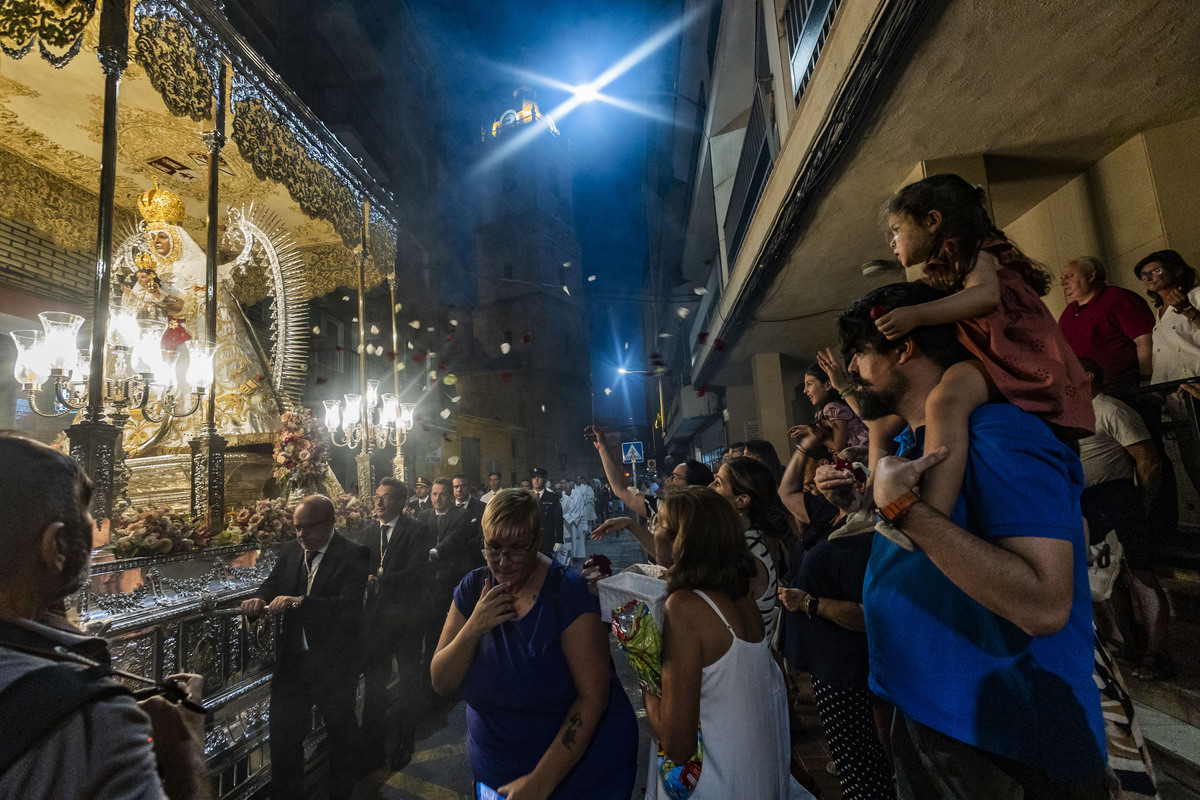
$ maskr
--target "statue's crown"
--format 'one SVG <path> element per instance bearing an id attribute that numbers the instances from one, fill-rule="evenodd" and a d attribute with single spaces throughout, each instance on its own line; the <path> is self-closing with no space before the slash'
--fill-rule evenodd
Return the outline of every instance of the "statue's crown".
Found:
<path id="1" fill-rule="evenodd" d="M 178 225 L 182 223 L 185 215 L 185 205 L 179 196 L 169 191 L 160 189 L 155 179 L 155 187 L 142 194 L 138 200 L 138 207 L 139 211 L 147 223 L 162 223 Z"/>

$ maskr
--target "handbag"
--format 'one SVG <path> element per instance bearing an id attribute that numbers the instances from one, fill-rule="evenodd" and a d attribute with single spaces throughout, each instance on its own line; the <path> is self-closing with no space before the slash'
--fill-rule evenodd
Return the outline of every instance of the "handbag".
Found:
<path id="1" fill-rule="evenodd" d="M 1110 530 L 1101 542 L 1089 547 L 1088 575 L 1092 601 L 1101 602 L 1109 599 L 1118 576 L 1124 549 L 1117 537 L 1115 530 Z"/>

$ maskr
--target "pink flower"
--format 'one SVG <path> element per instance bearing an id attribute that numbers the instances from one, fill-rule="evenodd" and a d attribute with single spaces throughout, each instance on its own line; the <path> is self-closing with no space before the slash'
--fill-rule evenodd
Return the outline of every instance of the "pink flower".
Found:
<path id="1" fill-rule="evenodd" d="M 249 509 L 244 508 L 240 510 L 237 514 L 236 519 L 237 522 L 243 524 L 247 523 L 251 517 L 251 513 Z"/>

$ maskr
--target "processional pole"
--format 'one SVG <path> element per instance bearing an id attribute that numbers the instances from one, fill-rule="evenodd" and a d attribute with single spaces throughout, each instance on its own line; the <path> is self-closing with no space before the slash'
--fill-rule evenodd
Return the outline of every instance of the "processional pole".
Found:
<path id="1" fill-rule="evenodd" d="M 358 342 L 357 353 L 359 361 L 360 395 L 359 400 L 363 434 L 360 453 L 355 457 L 359 487 L 359 496 L 367 504 L 375 489 L 374 472 L 372 462 L 372 456 L 374 436 L 371 423 L 371 406 L 369 402 L 366 374 L 365 284 L 365 271 L 369 242 L 369 219 L 370 207 L 369 200 L 364 199 L 362 206 L 362 218 L 360 228 L 360 254 L 358 266 Z"/>
<path id="2" fill-rule="evenodd" d="M 68 428 L 71 455 L 80 463 L 93 482 L 92 512 L 97 519 L 110 518 L 114 501 L 116 473 L 122 460 L 121 447 L 122 429 L 107 418 L 105 411 L 105 356 L 111 289 L 111 270 L 117 154 L 118 111 L 118 92 L 120 79 L 128 63 L 128 0 L 107 0 L 102 6 L 97 56 L 105 76 L 97 235 L 95 284 L 90 345 L 90 366 L 88 382 L 88 404 L 80 413 L 76 424 Z"/>
<path id="3" fill-rule="evenodd" d="M 225 142 L 226 60 L 218 53 L 218 70 L 215 91 L 213 129 L 202 134 L 208 153 L 208 193 L 204 338 L 214 350 L 217 345 L 217 311 L 219 227 L 219 167 L 222 148 Z M 205 516 L 210 530 L 215 532 L 224 522 L 224 460 L 226 441 L 218 432 L 215 416 L 216 376 L 205 400 L 205 415 L 199 436 L 188 441 L 192 456 L 191 469 L 191 512 L 194 517 Z"/>
<path id="4" fill-rule="evenodd" d="M 393 269 L 387 278 L 389 287 L 390 305 L 389 315 L 391 320 L 393 364 L 392 365 L 394 392 L 398 400 L 400 396 L 399 379 L 399 366 L 405 362 L 400 360 L 404 357 L 399 349 L 399 342 L 396 317 L 397 313 L 396 305 L 397 257 L 393 262 Z M 396 421 L 396 431 L 397 437 L 396 454 L 393 460 L 393 477 L 403 483 L 405 479 L 405 469 L 403 453 L 403 446 L 406 439 L 407 431 L 403 430 L 400 417 Z M 396 249 L 399 250 L 399 239 L 397 235 Z"/>

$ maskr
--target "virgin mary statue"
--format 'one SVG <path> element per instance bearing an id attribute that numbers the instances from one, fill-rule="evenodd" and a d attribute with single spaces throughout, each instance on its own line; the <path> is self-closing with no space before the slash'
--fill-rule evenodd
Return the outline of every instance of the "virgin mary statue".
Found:
<path id="1" fill-rule="evenodd" d="M 207 339 L 215 343 L 214 372 L 215 412 L 217 428 L 231 446 L 272 442 L 279 428 L 281 410 L 269 387 L 270 370 L 239 303 L 230 291 L 235 270 L 254 269 L 240 260 L 218 266 L 217 316 L 215 337 L 205 330 L 206 256 L 182 224 L 186 207 L 179 196 L 156 186 L 139 197 L 138 208 L 145 222 L 117 250 L 113 270 L 122 287 L 124 305 L 137 304 L 139 315 L 168 320 L 163 340 L 164 351 L 178 348 L 180 362 L 187 360 L 186 348 L 178 346 L 190 339 Z M 153 423 L 136 413 L 125 428 L 125 450 L 131 454 L 182 452 L 188 448 L 188 440 L 197 436 L 204 417 L 203 407 L 192 415 Z M 181 365 L 179 375 L 186 375 L 186 365 Z"/>

